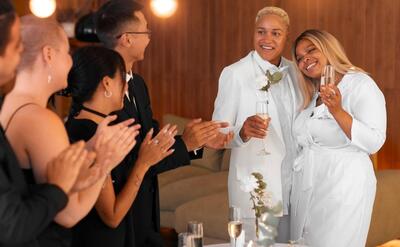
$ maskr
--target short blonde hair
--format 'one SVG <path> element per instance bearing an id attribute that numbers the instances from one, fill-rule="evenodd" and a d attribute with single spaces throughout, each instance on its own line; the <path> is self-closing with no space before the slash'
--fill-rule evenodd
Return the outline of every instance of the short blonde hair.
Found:
<path id="1" fill-rule="evenodd" d="M 295 66 L 299 76 L 299 82 L 303 97 L 303 107 L 306 108 L 310 102 L 317 88 L 319 82 L 313 79 L 306 76 L 300 71 L 296 57 L 296 48 L 299 42 L 303 40 L 307 40 L 311 42 L 327 59 L 329 64 L 333 66 L 336 72 L 343 75 L 351 71 L 357 71 L 366 73 L 365 71 L 353 65 L 348 58 L 346 54 L 344 49 L 340 43 L 333 35 L 326 31 L 319 30 L 313 29 L 304 31 L 295 41 L 292 49 L 292 53 L 293 61 L 296 61 Z"/>
<path id="2" fill-rule="evenodd" d="M 267 15 L 275 15 L 281 18 L 282 20 L 285 24 L 288 30 L 290 25 L 290 20 L 288 15 L 286 11 L 278 7 L 271 6 L 267 6 L 260 10 L 258 12 L 256 16 L 255 22 L 257 22 L 263 17 Z"/>

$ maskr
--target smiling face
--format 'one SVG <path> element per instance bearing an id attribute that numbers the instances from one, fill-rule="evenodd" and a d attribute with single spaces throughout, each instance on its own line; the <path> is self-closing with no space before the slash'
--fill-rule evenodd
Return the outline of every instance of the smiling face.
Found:
<path id="1" fill-rule="evenodd" d="M 261 57 L 271 63 L 277 66 L 279 65 L 282 54 L 287 40 L 288 32 L 287 27 L 283 20 L 277 15 L 270 14 L 262 17 L 256 22 L 254 37 L 254 48 Z"/>
<path id="2" fill-rule="evenodd" d="M 324 67 L 329 63 L 326 57 L 310 40 L 306 39 L 301 39 L 297 44 L 295 48 L 295 55 L 297 64 L 301 72 L 309 78 L 318 79 L 320 78 Z"/>

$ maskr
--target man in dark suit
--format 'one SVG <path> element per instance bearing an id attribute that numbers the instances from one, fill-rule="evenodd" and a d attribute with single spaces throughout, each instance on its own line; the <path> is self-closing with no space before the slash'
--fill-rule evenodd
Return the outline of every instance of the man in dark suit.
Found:
<path id="1" fill-rule="evenodd" d="M 128 73 L 127 77 L 128 89 L 124 103 L 124 108 L 119 114 L 121 120 L 132 117 L 141 124 L 141 132 L 138 138 L 137 143 L 133 151 L 133 156 L 137 155 L 140 144 L 146 133 L 153 127 L 156 134 L 159 129 L 158 123 L 153 119 L 148 90 L 145 82 L 142 77 L 131 72 L 133 65 L 144 58 L 144 52 L 150 40 L 150 31 L 147 27 L 146 19 L 141 11 L 142 5 L 131 0 L 112 0 L 103 5 L 96 14 L 96 28 L 98 36 L 105 46 L 120 53 L 125 62 Z M 224 142 L 229 141 L 229 135 L 224 135 L 219 132 L 220 128 L 227 125 L 214 122 L 203 122 L 198 118 L 187 125 L 182 136 L 178 136 L 174 145 L 175 152 L 148 171 L 143 180 L 139 191 L 132 208 L 134 222 L 136 246 L 163 246 L 160 234 L 159 196 L 157 174 L 185 165 L 189 165 L 191 159 L 200 157 L 202 150 L 196 150 L 204 145 L 216 148 L 223 147 Z M 200 151 L 196 154 L 190 151 Z"/>
<path id="2" fill-rule="evenodd" d="M 54 218 L 56 214 L 66 206 L 68 199 L 67 194 L 71 189 L 74 184 L 79 172 L 82 162 L 76 162 L 76 158 L 81 154 L 85 146 L 82 142 L 73 146 L 67 152 L 63 152 L 49 167 L 48 174 L 48 183 L 44 184 L 28 186 L 24 178 L 22 171 L 19 166 L 17 159 L 4 133 L 2 126 L 0 126 L 0 246 L 39 246 L 36 240 L 38 236 L 49 224 Z M 20 59 L 20 55 L 22 48 L 20 37 L 20 23 L 11 3 L 7 0 L 0 0 L 0 86 L 3 86 L 15 76 L 15 71 Z"/>

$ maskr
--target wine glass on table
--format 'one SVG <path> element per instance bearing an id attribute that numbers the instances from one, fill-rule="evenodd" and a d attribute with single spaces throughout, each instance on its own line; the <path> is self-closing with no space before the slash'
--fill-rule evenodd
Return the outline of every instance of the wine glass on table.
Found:
<path id="1" fill-rule="evenodd" d="M 268 100 L 264 100 L 266 101 L 257 101 L 256 104 L 256 114 L 264 120 L 267 121 L 269 117 L 268 108 Z M 263 147 L 258 153 L 258 155 L 267 155 L 271 154 L 267 151 L 265 137 L 262 141 L 263 143 Z"/>
<path id="2" fill-rule="evenodd" d="M 195 247 L 202 247 L 203 245 L 203 224 L 200 222 L 194 221 L 190 221 L 189 223 L 188 221 L 187 232 L 188 232 L 192 234 L 192 246 Z"/>
<path id="3" fill-rule="evenodd" d="M 181 232 L 183 233 L 179 233 L 178 238 L 178 247 L 192 247 L 193 245 L 193 234 L 186 232 Z"/>
<path id="4" fill-rule="evenodd" d="M 229 236 L 234 239 L 234 246 L 236 247 L 237 238 L 239 237 L 242 232 L 242 224 L 240 216 L 240 208 L 233 206 L 229 208 L 229 215 L 228 232 Z"/>

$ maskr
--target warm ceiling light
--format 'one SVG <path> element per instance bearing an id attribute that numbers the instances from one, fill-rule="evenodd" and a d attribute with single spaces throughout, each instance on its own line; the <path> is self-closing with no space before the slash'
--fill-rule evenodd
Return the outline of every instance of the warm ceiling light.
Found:
<path id="1" fill-rule="evenodd" d="M 29 3 L 30 9 L 34 15 L 41 18 L 45 18 L 50 16 L 55 12 L 56 6 L 56 1 L 54 0 L 30 0 L 30 5 Z"/>
<path id="2" fill-rule="evenodd" d="M 175 12 L 177 8 L 177 1 L 175 0 L 152 0 L 151 3 L 151 8 L 155 15 L 160 16 L 158 17 L 166 18 L 172 16 Z"/>

